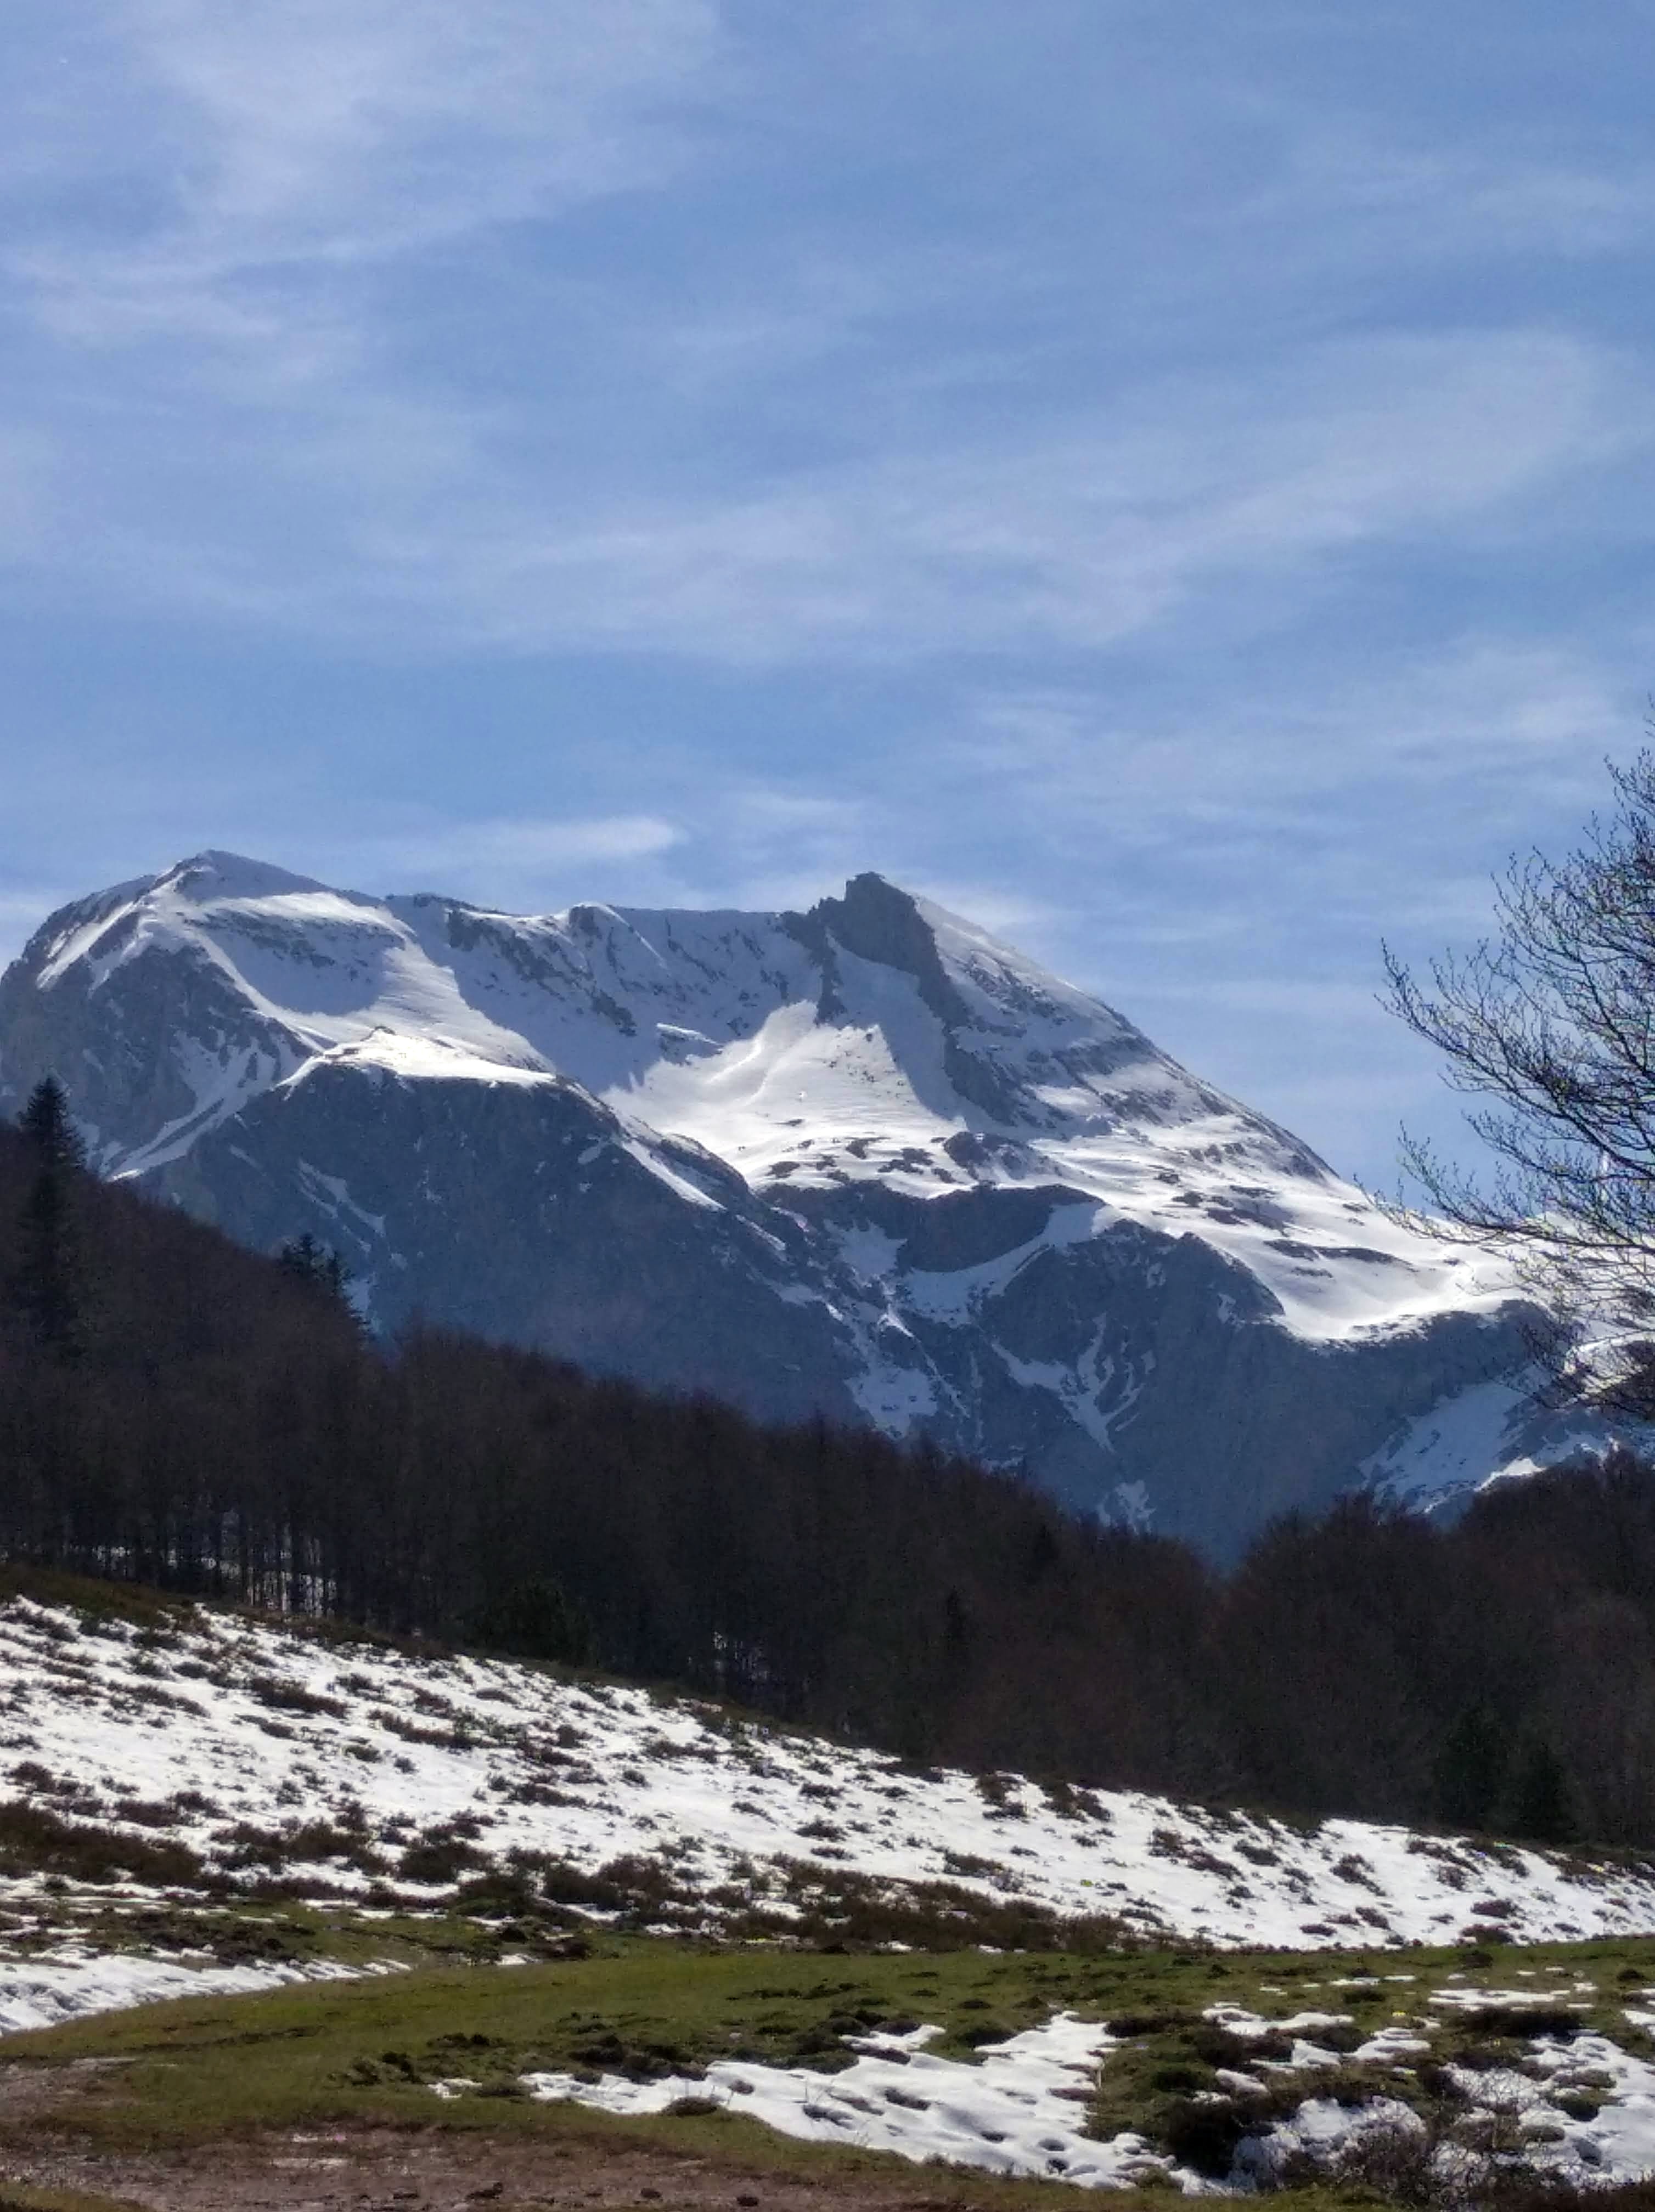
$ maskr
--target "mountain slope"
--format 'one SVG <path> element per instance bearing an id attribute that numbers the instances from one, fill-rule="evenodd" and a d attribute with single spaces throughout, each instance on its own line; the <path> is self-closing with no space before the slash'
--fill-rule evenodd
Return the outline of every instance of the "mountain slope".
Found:
<path id="1" fill-rule="evenodd" d="M 1073 1504 L 1232 1550 L 1268 1516 L 1403 1462 L 1415 1492 L 1433 1479 L 1429 1425 L 1448 1405 L 1511 1370 L 1521 1354 L 1516 1308 L 1480 1263 L 1393 1224 L 1288 1133 L 1191 1076 L 1119 1015 L 943 910 L 867 875 L 802 915 L 575 908 L 559 916 L 516 918 L 431 896 L 372 899 L 211 853 L 62 909 L 0 981 L 0 1103 L 15 1106 L 43 1072 L 60 1075 L 104 1172 L 135 1177 L 261 1248 L 307 1229 L 344 1251 L 377 1326 L 422 1313 L 660 1383 L 709 1388 L 764 1413 L 860 1419 L 1027 1470 Z M 1472 1466 L 1461 1450 L 1445 1480 L 1480 1478 L 1504 1449 L 1504 1431 Z"/>

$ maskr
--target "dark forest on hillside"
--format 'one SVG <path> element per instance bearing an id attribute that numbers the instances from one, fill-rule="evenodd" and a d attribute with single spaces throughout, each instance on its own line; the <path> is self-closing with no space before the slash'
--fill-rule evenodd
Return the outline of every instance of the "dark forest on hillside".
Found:
<path id="1" fill-rule="evenodd" d="M 959 1763 L 1287 1810 L 1433 1821 L 1553 1841 L 1655 1843 L 1655 1475 L 1631 1461 L 1503 1489 L 1445 1529 L 1352 1500 L 1323 1520 L 1277 1525 L 1226 1577 L 1174 1542 L 1080 1525 L 1016 1480 L 859 1431 L 759 1426 L 712 1402 L 660 1399 L 533 1355 L 423 1330 L 384 1348 L 364 1339 L 319 1253 L 259 1259 L 181 1214 L 89 1177 L 49 1127 L 0 1130 L 0 1553 L 9 1559 L 681 1683 L 925 1762 Z"/>

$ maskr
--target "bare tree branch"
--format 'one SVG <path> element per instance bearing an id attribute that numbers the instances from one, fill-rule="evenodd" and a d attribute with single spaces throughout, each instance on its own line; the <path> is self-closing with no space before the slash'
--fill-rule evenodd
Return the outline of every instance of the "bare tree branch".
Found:
<path id="1" fill-rule="evenodd" d="M 1427 1143 L 1403 1133 L 1403 1162 L 1432 1206 L 1437 1234 L 1499 1246 L 1512 1257 L 1522 1280 L 1556 1319 L 1553 1346 L 1577 1343 L 1588 1326 L 1619 1340 L 1618 1370 L 1606 1377 L 1601 1360 L 1589 1385 L 1578 1355 L 1556 1352 L 1578 1387 L 1646 1413 L 1655 1410 L 1655 1345 L 1645 1340 L 1655 1316 L 1655 750 L 1646 749 L 1627 768 L 1610 767 L 1615 801 L 1608 818 L 1592 817 L 1577 849 L 1555 862 L 1537 851 L 1512 860 L 1497 884 L 1497 932 L 1465 955 L 1433 961 L 1422 980 L 1386 946 L 1387 1006 L 1444 1056 L 1448 1084 L 1481 1103 L 1466 1118 L 1495 1163 L 1483 1179 L 1445 1164 Z"/>

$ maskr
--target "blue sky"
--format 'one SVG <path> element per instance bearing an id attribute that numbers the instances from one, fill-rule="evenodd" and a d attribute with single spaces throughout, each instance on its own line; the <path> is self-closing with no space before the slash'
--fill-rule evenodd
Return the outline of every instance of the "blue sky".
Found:
<path id="1" fill-rule="evenodd" d="M 1371 1181 L 1392 1179 L 1396 1123 L 1451 1127 L 1430 1061 L 1373 1004 L 1382 934 L 1417 955 L 1477 933 L 1493 870 L 1513 847 L 1567 844 L 1640 738 L 1655 664 L 1649 544 L 1655 506 L 1655 6 L 1194 0 L 21 0 L 8 14 L 0 96 L 0 642 L 5 668 L 0 951 L 59 900 L 216 843 L 368 890 L 438 888 L 503 905 L 803 903 L 867 866 L 967 910 L 1123 1007 L 1170 1048 Z"/>

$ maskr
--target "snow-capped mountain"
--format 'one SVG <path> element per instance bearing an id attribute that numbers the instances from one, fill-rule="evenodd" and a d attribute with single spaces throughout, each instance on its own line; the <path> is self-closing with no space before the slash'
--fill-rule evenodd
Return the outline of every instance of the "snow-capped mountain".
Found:
<path id="1" fill-rule="evenodd" d="M 868 874 L 803 915 L 574 908 L 557 916 L 516 917 L 431 896 L 368 898 L 212 852 L 53 915 L 0 982 L 0 1103 L 13 1109 L 46 1071 L 63 1080 L 102 1171 L 132 1177 L 266 1249 L 307 1229 L 345 1254 L 367 1313 L 386 1329 L 416 1312 L 665 1385 L 703 1387 L 771 1416 L 824 1412 L 1015 1465 L 1080 1506 L 1230 1550 L 1269 1515 L 1372 1479 L 1421 1494 L 1481 1479 L 1512 1456 L 1521 1329 L 1509 1288 L 1485 1263 L 1393 1222 L 1289 1133 L 1201 1082 L 1117 1013 L 953 915 Z"/>

